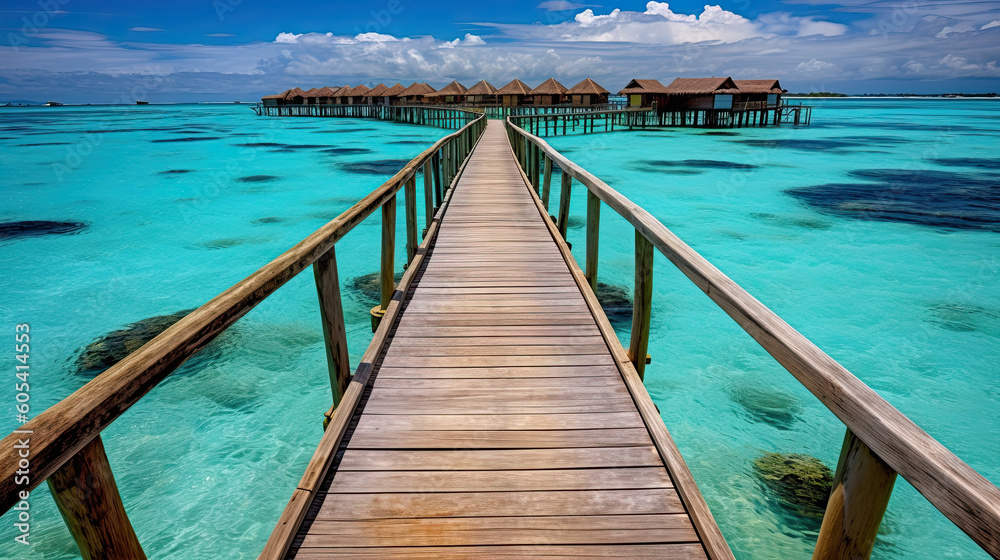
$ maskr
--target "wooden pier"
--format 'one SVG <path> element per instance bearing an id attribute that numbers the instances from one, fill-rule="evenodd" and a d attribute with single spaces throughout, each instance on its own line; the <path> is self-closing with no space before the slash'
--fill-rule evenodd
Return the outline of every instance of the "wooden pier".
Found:
<path id="1" fill-rule="evenodd" d="M 847 426 L 829 503 L 814 552 L 814 560 L 868 558 L 897 475 L 902 476 L 991 556 L 1000 559 L 1000 491 L 674 235 L 654 217 L 508 118 L 504 123 L 469 112 L 466 125 L 435 143 L 365 198 L 253 274 L 212 299 L 57 404 L 32 419 L 0 443 L 0 511 L 8 511 L 45 480 L 85 560 L 146 558 L 126 513 L 133 496 L 120 494 L 99 433 L 179 366 L 300 272 L 312 267 L 327 353 L 333 405 L 313 456 L 261 554 L 260 558 L 732 558 L 732 554 L 642 383 L 648 348 L 654 253 L 667 257 Z M 375 213 L 381 214 L 381 300 L 374 339 L 355 368 L 349 358 L 335 247 L 356 226 Z M 623 348 L 596 299 L 601 212 L 606 205 L 635 228 L 634 307 L 629 349 Z M 581 270 L 565 242 L 574 182 L 587 189 L 586 262 Z M 398 284 L 394 283 L 397 197 L 402 192 L 408 267 Z M 24 438 L 30 439 L 30 481 L 17 478 Z M 556 221 L 549 216 L 549 200 L 557 168 L 561 195 Z M 418 176 L 424 196 L 423 212 L 418 211 Z"/>

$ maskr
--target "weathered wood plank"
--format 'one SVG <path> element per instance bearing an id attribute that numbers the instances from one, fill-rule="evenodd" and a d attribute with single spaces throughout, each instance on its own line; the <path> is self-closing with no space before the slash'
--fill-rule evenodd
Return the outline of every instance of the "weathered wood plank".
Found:
<path id="1" fill-rule="evenodd" d="M 493 469 L 543 471 L 551 469 L 578 469 L 654 466 L 661 466 L 662 462 L 653 446 L 632 447 L 478 450 L 437 450 L 429 451 L 348 449 L 343 456 L 340 469 L 346 471 L 356 471 L 459 470 L 488 471 Z M 544 419 L 568 415 L 527 415 Z M 588 416 L 606 416 L 602 415 L 583 415 Z M 538 476 L 545 476 L 541 471 Z"/>
<path id="2" fill-rule="evenodd" d="M 515 559 L 548 560 L 625 558 L 632 560 L 699 560 L 707 558 L 701 544 L 656 544 L 642 545 L 630 544 L 626 545 L 566 545 L 492 546 L 409 547 L 381 548 L 309 548 L 300 550 L 296 557 L 305 560 L 333 558 L 374 559 L 381 560 L 426 560 Z"/>

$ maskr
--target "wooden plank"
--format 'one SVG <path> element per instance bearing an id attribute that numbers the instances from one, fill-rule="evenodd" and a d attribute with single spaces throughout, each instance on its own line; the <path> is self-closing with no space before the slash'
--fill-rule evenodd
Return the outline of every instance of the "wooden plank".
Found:
<path id="1" fill-rule="evenodd" d="M 342 459 L 340 470 L 353 471 L 462 470 L 520 469 L 536 471 L 540 470 L 577 468 L 581 469 L 652 466 L 661 466 L 662 462 L 655 448 L 651 446 L 578 448 L 486 450 L 436 450 L 432 451 L 348 449 Z M 566 415 L 529 415 L 545 419 Z M 545 473 L 536 473 L 541 477 Z"/>
<path id="2" fill-rule="evenodd" d="M 503 379 L 427 379 L 421 378 L 379 377 L 374 384 L 375 387 L 396 388 L 405 388 L 444 389 L 459 388 L 484 391 L 506 390 L 510 388 L 512 383 Z M 622 385 L 619 377 L 609 376 L 591 377 L 582 380 L 576 377 L 548 377 L 521 379 L 515 383 L 518 388 L 570 388 L 584 386 L 596 390 L 602 387 L 616 387 Z"/>
<path id="3" fill-rule="evenodd" d="M 429 519 L 404 519 L 315 522 L 303 544 L 303 548 L 344 547 L 512 545 L 609 544 L 665 543 L 697 542 L 697 535 L 685 515 L 662 515 L 608 516 L 493 517 Z"/>
<path id="4" fill-rule="evenodd" d="M 461 430 L 466 431 L 487 430 L 491 431 L 514 430 L 564 430 L 630 428 L 640 428 L 644 426 L 641 417 L 635 412 L 621 412 L 622 413 L 586 414 L 526 415 L 509 415 L 502 417 L 478 414 L 462 415 L 387 415 L 368 414 L 362 415 L 357 428 L 369 431 L 418 430 Z"/>
<path id="5" fill-rule="evenodd" d="M 577 545 L 483 546 L 415 547 L 363 548 L 309 548 L 300 550 L 296 557 L 305 560 L 333 558 L 345 558 L 391 560 L 431 560 L 514 559 L 549 560 L 626 558 L 633 560 L 699 560 L 707 558 L 701 544 L 657 544 L 641 545 L 631 544 L 627 545 Z"/>
<path id="6" fill-rule="evenodd" d="M 631 447 L 644 446 L 650 443 L 646 428 L 625 428 L 554 430 L 421 430 L 383 429 L 369 425 L 355 433 L 350 443 L 351 449 L 536 449 L 602 447 Z M 627 411 L 628 407 L 624 406 L 613 407 L 602 404 L 566 408 L 565 403 L 559 403 L 560 409 L 571 412 L 589 409 Z M 456 418 L 464 417 L 473 412 L 488 410 L 486 405 L 464 409 L 459 405 L 452 408 Z M 420 404 L 404 410 L 395 408 L 396 415 L 413 415 L 415 410 L 422 410 L 425 414 L 429 409 Z M 527 406 L 523 404 L 506 406 L 500 414 L 507 416 L 517 414 L 506 410 L 525 412 Z M 563 416 L 547 412 L 553 407 L 546 407 L 537 416 Z M 596 481 L 597 489 L 610 486 L 600 486 L 608 482 Z M 383 412 L 383 408 L 379 405 L 373 412 Z M 666 476 L 666 469 L 658 468 L 662 473 Z M 458 414 L 461 410 L 467 414 Z M 485 486 L 489 482 L 481 481 Z"/>
<path id="7" fill-rule="evenodd" d="M 578 515 L 614 515 L 683 513 L 684 509 L 674 489 L 644 489 L 640 490 L 593 490 L 571 491 L 438 493 L 419 494 L 407 493 L 342 494 L 323 502 L 317 517 L 326 520 L 458 517 L 531 516 L 564 515 L 568 512 Z"/>
<path id="8" fill-rule="evenodd" d="M 566 378 L 573 379 L 582 377 L 613 376 L 619 375 L 618 369 L 614 365 L 592 366 L 549 366 L 529 367 L 449 367 L 421 368 L 390 366 L 383 365 L 379 372 L 379 379 L 395 378 L 418 379 L 514 379 L 537 378 Z M 578 382 L 584 386 L 588 382 L 582 379 Z"/>
<path id="9" fill-rule="evenodd" d="M 390 367 L 423 368 L 475 367 L 545 366 L 588 366 L 611 365 L 615 363 L 611 356 L 601 354 L 587 355 L 515 356 L 498 355 L 494 356 L 445 356 L 419 357 L 399 355 L 386 356 L 383 365 Z"/>
<path id="10" fill-rule="evenodd" d="M 404 472 L 362 471 L 338 472 L 328 491 L 328 495 L 339 494 L 370 494 L 372 489 L 378 489 L 379 493 L 416 493 L 511 492 L 654 489 L 672 488 L 672 484 L 664 468 L 656 467 L 631 468 L 547 470 L 542 477 L 533 471 L 520 470 L 462 471 L 408 471 Z"/>

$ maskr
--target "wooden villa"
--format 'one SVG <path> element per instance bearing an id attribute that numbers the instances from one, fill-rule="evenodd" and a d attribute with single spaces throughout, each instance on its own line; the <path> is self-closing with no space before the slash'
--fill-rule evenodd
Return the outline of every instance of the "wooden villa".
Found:
<path id="1" fill-rule="evenodd" d="M 395 104 L 406 105 L 423 104 L 426 97 L 436 92 L 436 90 L 425 82 L 416 82 L 395 95 Z"/>
<path id="2" fill-rule="evenodd" d="M 371 89 L 363 96 L 364 100 L 364 103 L 373 105 L 378 104 L 385 94 L 385 93 L 389 88 L 384 83 L 380 83 Z"/>
<path id="3" fill-rule="evenodd" d="M 397 82 L 394 86 L 388 87 L 383 91 L 374 93 L 369 92 L 368 98 L 370 99 L 370 103 L 374 105 L 391 105 L 393 100 L 400 92 L 404 91 L 405 87 L 401 84 Z"/>
<path id="4" fill-rule="evenodd" d="M 565 102 L 567 95 L 567 88 L 553 78 L 549 78 L 541 84 L 529 92 L 533 99 L 534 106 L 546 106 L 559 105 Z"/>
<path id="5" fill-rule="evenodd" d="M 568 90 L 566 94 L 573 106 L 590 106 L 607 104 L 609 101 L 610 92 L 588 77 Z"/>
<path id="6" fill-rule="evenodd" d="M 733 80 L 740 91 L 734 100 L 734 107 L 751 108 L 757 108 L 776 107 L 781 105 L 781 97 L 783 93 L 787 93 L 776 79 Z"/>
<path id="7" fill-rule="evenodd" d="M 432 103 L 439 104 L 463 103 L 466 98 L 467 87 L 456 81 L 453 81 L 441 89 L 435 92 L 431 95 L 426 96 L 425 99 Z"/>
<path id="8" fill-rule="evenodd" d="M 734 81 L 727 77 L 714 77 L 712 78 L 677 78 L 666 87 L 667 100 L 660 109 L 732 109 L 733 98 L 739 91 Z"/>
<path id="9" fill-rule="evenodd" d="M 633 79 L 627 84 L 625 88 L 619 91 L 617 95 L 627 96 L 627 106 L 640 108 L 663 104 L 666 99 L 666 86 L 657 80 L 653 79 Z"/>
<path id="10" fill-rule="evenodd" d="M 525 83 L 518 79 L 514 80 L 502 87 L 496 92 L 503 106 L 518 106 L 527 104 L 531 99 L 531 89 Z"/>
<path id="11" fill-rule="evenodd" d="M 497 88 L 485 80 L 481 80 L 466 91 L 466 102 L 481 105 L 494 105 L 498 103 Z"/>

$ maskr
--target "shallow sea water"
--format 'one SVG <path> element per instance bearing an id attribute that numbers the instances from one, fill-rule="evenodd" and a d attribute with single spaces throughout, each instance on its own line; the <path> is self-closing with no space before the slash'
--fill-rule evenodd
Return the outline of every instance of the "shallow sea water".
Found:
<path id="1" fill-rule="evenodd" d="M 914 100 L 806 100 L 815 107 L 812 126 L 718 131 L 676 129 L 548 138 L 553 146 L 653 214 L 681 238 L 992 482 L 1000 482 L 1000 388 L 995 377 L 1000 346 L 1000 104 L 994 100 Z M 752 461 L 766 452 L 809 453 L 835 469 L 844 434 L 844 425 L 659 253 L 655 259 L 651 357 L 644 381 L 738 559 L 804 558 L 810 556 L 820 520 L 798 518 L 764 490 L 752 472 Z M 902 479 L 898 480 L 873 557 L 883 559 L 922 558 L 985 558 L 989 557 Z M 632 289 L 633 228 L 606 207 L 602 212 L 599 278 Z M 571 206 L 574 221 L 569 236 L 577 262 L 584 262 L 586 190 L 575 185 Z M 627 342 L 629 326 L 618 334 Z"/>
<path id="2" fill-rule="evenodd" d="M 90 378 L 76 373 L 74 361 L 80 350 L 99 336 L 141 319 L 194 308 L 248 275 L 357 202 L 448 131 L 441 129 L 363 120 L 257 118 L 246 105 L 0 109 L 0 222 L 35 220 L 85 222 L 86 228 L 75 233 L 0 238 L 0 323 L 13 333 L 15 323 L 31 323 L 31 399 L 33 417 L 84 384 Z M 105 431 L 102 435 L 131 520 L 150 558 L 254 558 L 262 548 L 321 436 L 323 415 L 331 401 L 314 281 L 308 270 L 285 285 L 218 339 L 209 358 L 168 378 Z M 355 366 L 371 339 L 368 301 L 346 288 L 351 279 L 379 268 L 380 214 L 376 213 L 338 243 L 338 263 L 347 313 L 349 346 Z M 0 517 L 0 558 L 78 558 L 75 546 L 44 484 L 32 494 L 31 548 L 13 545 L 12 516 Z M 0 427 L 5 434 L 16 427 L 12 383 L 0 392 Z M 397 263 L 401 271 L 405 239 L 401 195 L 398 208 Z"/>
<path id="3" fill-rule="evenodd" d="M 555 147 L 647 209 L 702 254 L 989 479 L 999 482 L 1000 391 L 993 375 L 1000 353 L 1000 237 L 996 226 L 1000 105 L 993 101 L 837 100 L 817 103 L 812 127 L 714 131 L 675 129 L 551 138 Z M 86 383 L 72 363 L 81 348 L 103 334 L 144 318 L 195 307 L 246 276 L 364 196 L 446 131 L 365 120 L 256 118 L 245 105 L 0 109 L 0 221 L 45 220 L 87 223 L 83 231 L 0 240 L 2 325 L 31 322 L 33 415 Z M 313 280 L 307 270 L 251 312 L 217 341 L 212 357 L 167 379 L 104 432 L 104 440 L 132 521 L 150 557 L 177 559 L 247 558 L 258 554 L 318 442 L 330 394 Z M 645 382 L 732 547 L 740 559 L 807 558 L 819 523 L 794 518 L 753 477 L 750 463 L 766 451 L 808 453 L 835 467 L 844 426 L 666 260 L 657 255 L 650 367 Z M 900 479 L 876 549 L 875 558 L 987 558 L 974 544 Z M 0 558 L 77 558 L 74 545 L 43 484 L 34 495 L 31 552 L 12 545 L 11 515 L 0 517 Z M 631 288 L 633 235 L 630 226 L 605 208 L 602 220 L 601 280 Z M 378 269 L 380 222 L 375 214 L 337 245 L 342 283 Z M 344 288 L 350 347 L 355 365 L 371 339 L 366 301 Z M 583 259 L 585 192 L 576 185 L 570 236 L 578 261 Z M 13 395 L 0 402 L 0 430 L 15 429 Z M 948 202 L 947 214 L 920 204 L 925 196 L 925 188 Z M 933 185 L 941 180 L 973 185 L 967 192 L 938 192 Z"/>

